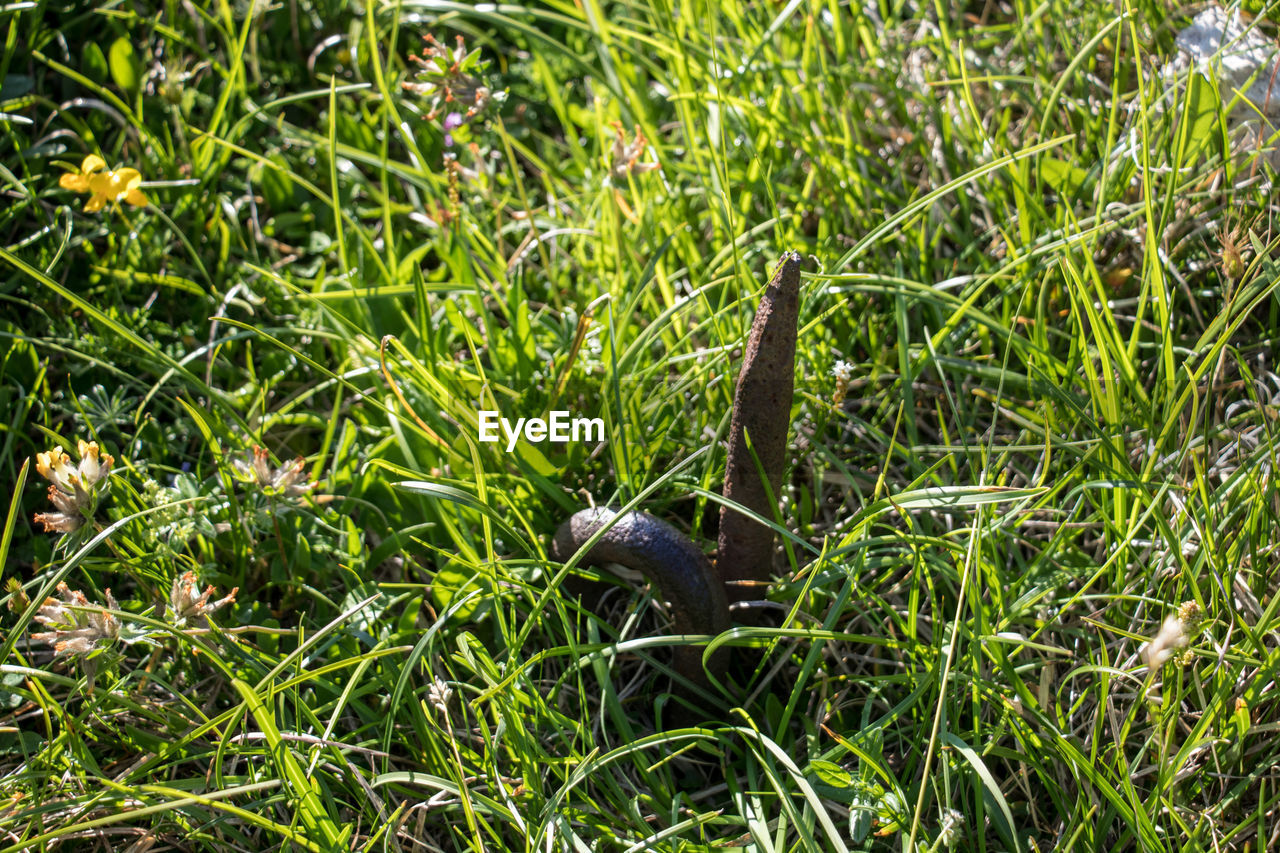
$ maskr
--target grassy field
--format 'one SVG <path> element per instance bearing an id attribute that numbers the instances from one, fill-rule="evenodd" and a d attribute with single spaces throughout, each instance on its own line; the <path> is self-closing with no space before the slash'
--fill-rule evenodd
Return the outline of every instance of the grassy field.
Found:
<path id="1" fill-rule="evenodd" d="M 308 0 L 81 4 L 26 0 L 0 5 L 0 460 L 3 596 L 0 618 L 0 850 L 700 850 L 1247 851 L 1274 849 L 1280 836 L 1280 598 L 1277 594 L 1280 259 L 1267 135 L 1231 131 L 1239 94 L 1193 73 L 1161 74 L 1194 10 L 1144 0 L 919 4 L 905 0 L 694 3 L 556 0 L 514 6 L 427 0 Z M 559 591 L 570 571 L 547 557 L 556 525 L 589 503 L 639 505 L 713 546 L 736 366 L 757 300 L 781 252 L 805 257 L 788 473 L 780 497 L 778 575 L 756 617 L 719 639 L 750 661 L 715 720 L 691 720 L 672 696 L 666 609 L 645 585 L 623 584 L 591 607 Z M 479 443 L 482 409 L 516 419 L 562 409 L 606 422 L 603 443 Z"/>

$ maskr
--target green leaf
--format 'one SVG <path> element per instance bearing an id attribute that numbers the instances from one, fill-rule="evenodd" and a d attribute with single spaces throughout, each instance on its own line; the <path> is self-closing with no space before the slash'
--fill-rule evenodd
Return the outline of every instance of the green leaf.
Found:
<path id="1" fill-rule="evenodd" d="M 440 611 L 446 611 L 454 601 L 458 600 L 460 604 L 453 614 L 456 619 L 462 622 L 470 621 L 483 600 L 482 595 L 473 594 L 483 592 L 475 570 L 457 558 L 453 558 L 436 575 L 430 587 L 431 596 Z"/>
<path id="2" fill-rule="evenodd" d="M 107 80 L 109 73 L 107 60 L 100 46 L 95 41 L 87 41 L 81 50 L 81 69 L 85 76 L 98 83 L 103 83 Z"/>
<path id="3" fill-rule="evenodd" d="M 1234 711 L 1232 717 L 1232 722 L 1237 738 L 1243 739 L 1248 732 L 1251 726 L 1251 718 L 1249 706 L 1243 698 L 1237 698 Z"/>
<path id="4" fill-rule="evenodd" d="M 325 233 L 321 231 L 313 231 L 308 235 L 307 244 L 307 251 L 314 254 L 321 254 L 327 252 L 332 248 L 334 241 Z"/>
<path id="5" fill-rule="evenodd" d="M 265 202 L 273 212 L 282 211 L 292 204 L 294 199 L 294 182 L 290 174 L 289 163 L 279 152 L 268 155 L 265 162 L 255 163 L 250 173 L 261 188 Z M 267 163 L 274 164 L 281 168 L 271 168 Z"/>
<path id="6" fill-rule="evenodd" d="M 1001 787 L 976 751 L 964 741 L 952 733 L 942 733 L 942 742 L 958 751 L 977 774 L 982 784 L 984 796 L 994 808 L 988 812 L 996 830 L 1006 844 L 1017 852 L 1024 848 L 1021 842 L 1022 834 L 1016 829 L 1011 809 L 1006 800 Z"/>
<path id="7" fill-rule="evenodd" d="M 112 78 L 118 87 L 125 92 L 132 93 L 136 92 L 141 82 L 141 68 L 131 43 L 127 37 L 121 36 L 112 43 L 108 55 L 108 62 Z"/>
<path id="8" fill-rule="evenodd" d="M 1049 185 L 1060 195 L 1064 197 L 1075 197 L 1088 179 L 1088 172 L 1079 166 L 1064 160 L 1046 156 L 1039 161 L 1040 179 Z"/>
<path id="9" fill-rule="evenodd" d="M 511 541 L 524 547 L 528 553 L 528 548 L 523 537 L 489 506 L 481 502 L 473 495 L 448 485 L 423 481 L 401 481 L 392 483 L 392 488 L 425 495 L 433 498 L 446 500 L 478 511 L 486 515 Z"/>
<path id="10" fill-rule="evenodd" d="M 1194 156 L 1211 141 L 1222 107 L 1221 99 L 1215 86 L 1201 74 L 1192 72 L 1188 83 L 1183 121 L 1188 122 L 1188 150 Z"/>
<path id="11" fill-rule="evenodd" d="M 18 518 L 21 512 L 21 498 L 30 467 L 30 457 L 23 460 L 10 495 L 10 504 L 3 531 L 0 531 L 0 569 L 8 565 L 8 555 L 11 544 L 13 532 L 16 527 Z"/>
<path id="12" fill-rule="evenodd" d="M 420 265 L 423 259 L 435 248 L 432 243 L 426 242 L 416 247 L 410 251 L 399 260 L 396 274 L 398 282 L 412 282 L 415 267 Z"/>
<path id="13" fill-rule="evenodd" d="M 872 819 L 876 816 L 879 797 L 869 789 L 864 789 L 856 793 L 850 807 L 850 836 L 856 843 L 861 844 L 870 833 L 872 826 Z"/>
<path id="14" fill-rule="evenodd" d="M 34 78 L 28 75 L 18 74 L 9 74 L 0 81 L 0 102 L 7 101 L 25 96 L 35 88 Z M 99 56 L 102 54 L 99 49 Z"/>
<path id="15" fill-rule="evenodd" d="M 819 781 L 828 786 L 839 788 L 847 788 L 853 784 L 853 778 L 851 774 L 839 765 L 829 761 L 817 759 L 810 762 L 810 770 L 818 777 Z"/>

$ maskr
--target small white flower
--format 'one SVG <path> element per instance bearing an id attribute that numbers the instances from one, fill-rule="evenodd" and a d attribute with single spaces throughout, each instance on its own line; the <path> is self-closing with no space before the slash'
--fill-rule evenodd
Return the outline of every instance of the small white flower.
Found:
<path id="1" fill-rule="evenodd" d="M 1176 650 L 1186 646 L 1188 639 L 1183 622 L 1176 615 L 1170 615 L 1165 619 L 1159 632 L 1141 649 L 1140 653 L 1149 668 L 1154 669 L 1162 664 L 1174 655 Z"/>
<path id="2" fill-rule="evenodd" d="M 446 713 L 448 703 L 452 697 L 453 691 L 444 680 L 437 676 L 428 687 L 428 702 L 434 707 L 442 713 Z"/>
<path id="3" fill-rule="evenodd" d="M 853 365 L 843 360 L 836 360 L 831 369 L 831 374 L 835 380 L 835 387 L 833 395 L 833 403 L 837 406 L 842 404 L 848 391 L 853 373 Z"/>
<path id="4" fill-rule="evenodd" d="M 964 815 L 956 809 L 947 808 L 942 811 L 939 839 L 944 847 L 950 848 L 956 845 L 961 839 L 964 827 Z"/>

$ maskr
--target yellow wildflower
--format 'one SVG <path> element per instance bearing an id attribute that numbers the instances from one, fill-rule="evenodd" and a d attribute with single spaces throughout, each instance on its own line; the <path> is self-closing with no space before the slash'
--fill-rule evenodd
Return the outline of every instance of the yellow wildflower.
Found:
<path id="1" fill-rule="evenodd" d="M 106 163 L 101 157 L 91 154 L 84 158 L 79 172 L 68 173 L 61 176 L 59 184 L 62 188 L 91 195 L 83 210 L 90 213 L 101 210 L 107 202 L 118 203 L 122 201 L 134 206 L 145 206 L 149 201 L 140 188 L 142 178 L 138 170 L 129 167 L 114 171 L 105 169 Z"/>

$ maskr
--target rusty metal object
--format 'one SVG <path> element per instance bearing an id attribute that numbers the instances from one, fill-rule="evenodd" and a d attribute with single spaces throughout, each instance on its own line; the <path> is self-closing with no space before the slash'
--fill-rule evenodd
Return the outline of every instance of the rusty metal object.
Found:
<path id="1" fill-rule="evenodd" d="M 557 561 L 566 562 L 603 528 L 608 529 L 582 557 L 582 564 L 601 567 L 617 564 L 642 573 L 656 584 L 662 597 L 670 603 L 673 633 L 716 635 L 730 628 L 729 612 L 723 586 L 709 560 L 685 535 L 669 524 L 645 512 L 632 511 L 621 515 L 613 508 L 598 507 L 579 511 L 560 526 L 553 541 L 551 555 Z M 710 686 L 703 667 L 701 646 L 681 646 L 674 650 L 673 662 L 676 671 L 700 687 Z M 712 675 L 722 678 L 727 662 L 727 649 L 712 655 L 707 665 Z"/>
<path id="2" fill-rule="evenodd" d="M 768 520 L 773 517 L 785 467 L 793 389 L 801 258 L 796 252 L 785 252 L 755 314 L 735 392 L 723 496 Z M 723 506 L 721 512 L 716 566 L 731 602 L 757 597 L 771 576 L 774 530 L 731 507 Z"/>
<path id="3" fill-rule="evenodd" d="M 583 564 L 604 567 L 614 563 L 642 573 L 655 583 L 671 606 L 673 629 L 680 634 L 719 634 L 730 627 L 728 602 L 756 597 L 771 575 L 774 530 L 737 511 L 724 506 L 721 516 L 718 558 L 714 566 L 683 533 L 645 512 L 631 512 L 621 516 L 612 508 L 583 509 L 560 526 L 553 542 L 551 556 L 562 563 L 570 559 L 601 529 L 608 528 L 582 558 Z M 785 466 L 794 378 L 794 359 L 797 334 L 800 255 L 785 252 L 756 312 L 736 389 L 731 421 L 724 496 L 765 518 L 772 518 Z M 695 685 L 708 687 L 707 671 L 718 678 L 726 671 L 727 649 L 713 654 L 704 671 L 701 647 L 676 648 L 674 664 L 677 671 Z"/>

